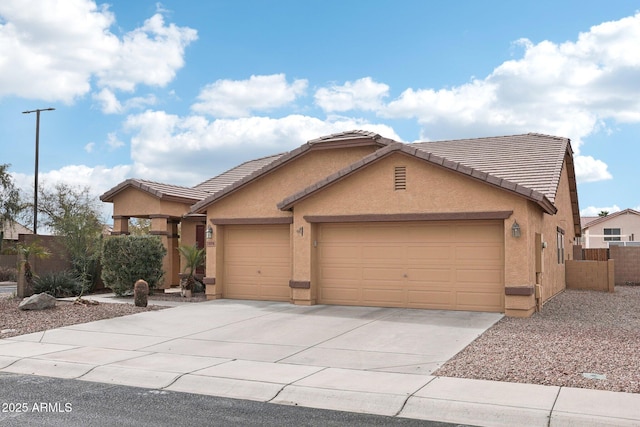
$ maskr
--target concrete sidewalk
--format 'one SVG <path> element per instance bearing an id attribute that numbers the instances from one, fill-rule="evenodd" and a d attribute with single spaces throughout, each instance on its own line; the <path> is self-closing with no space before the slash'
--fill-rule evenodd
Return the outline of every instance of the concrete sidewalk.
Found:
<path id="1" fill-rule="evenodd" d="M 602 426 L 640 426 L 640 395 L 558 387 L 436 377 L 430 374 L 498 320 L 501 314 L 357 307 L 321 306 L 301 307 L 283 303 L 219 300 L 142 313 L 0 340 L 0 371 L 178 391 L 292 405 L 487 426 Z"/>

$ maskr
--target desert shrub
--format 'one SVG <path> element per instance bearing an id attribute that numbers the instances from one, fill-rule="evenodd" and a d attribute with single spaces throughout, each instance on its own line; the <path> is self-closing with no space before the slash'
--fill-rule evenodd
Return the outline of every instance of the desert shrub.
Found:
<path id="1" fill-rule="evenodd" d="M 0 282 L 8 281 L 12 281 L 13 282 L 17 281 L 17 269 L 8 267 L 0 267 Z"/>
<path id="2" fill-rule="evenodd" d="M 133 286 L 137 280 L 142 279 L 148 283 L 150 291 L 160 284 L 164 274 L 162 266 L 166 251 L 159 237 L 153 236 L 119 236 L 106 239 L 103 246 L 102 257 L 102 278 L 105 286 L 113 290 L 116 295 L 129 295 L 133 293 Z"/>
<path id="3" fill-rule="evenodd" d="M 57 298 L 76 296 L 81 295 L 83 291 L 83 281 L 74 271 L 68 270 L 60 272 L 51 273 L 40 276 L 34 278 L 33 287 L 34 293 L 47 293 Z"/>

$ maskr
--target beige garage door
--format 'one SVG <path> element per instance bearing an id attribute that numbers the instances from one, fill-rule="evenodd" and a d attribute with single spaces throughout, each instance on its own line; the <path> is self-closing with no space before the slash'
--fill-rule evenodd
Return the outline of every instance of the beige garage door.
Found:
<path id="1" fill-rule="evenodd" d="M 322 224 L 319 229 L 318 250 L 319 273 L 318 302 L 326 304 L 376 306 L 504 312 L 504 250 L 502 221 L 472 221 L 465 222 Z"/>
<path id="2" fill-rule="evenodd" d="M 222 293 L 224 298 L 278 301 L 290 301 L 289 281 L 291 273 L 290 225 L 230 225 L 224 227 L 224 271 Z"/>

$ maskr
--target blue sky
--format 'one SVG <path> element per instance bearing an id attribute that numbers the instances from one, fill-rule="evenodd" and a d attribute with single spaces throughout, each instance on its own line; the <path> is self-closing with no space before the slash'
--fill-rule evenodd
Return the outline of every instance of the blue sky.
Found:
<path id="1" fill-rule="evenodd" d="M 406 142 L 492 136 L 535 132 L 570 137 L 575 153 L 580 207 L 584 215 L 640 207 L 637 173 L 640 150 L 640 3 L 629 1 L 483 1 L 335 0 L 281 1 L 241 0 L 175 1 L 119 0 L 106 3 L 83 0 L 3 0 L 0 5 L 0 163 L 10 163 L 16 183 L 28 194 L 33 191 L 35 114 L 23 115 L 21 111 L 52 107 L 57 110 L 41 113 L 39 182 L 49 186 L 59 182 L 90 187 L 97 196 L 131 176 L 190 187 L 246 160 L 293 149 L 312 138 L 344 130 L 363 129 Z"/>

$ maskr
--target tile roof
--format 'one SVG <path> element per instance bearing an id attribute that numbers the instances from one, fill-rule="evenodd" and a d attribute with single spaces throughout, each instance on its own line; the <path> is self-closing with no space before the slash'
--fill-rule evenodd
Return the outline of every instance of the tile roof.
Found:
<path id="1" fill-rule="evenodd" d="M 158 197 L 192 204 L 190 214 L 204 213 L 209 205 L 267 173 L 276 169 L 311 149 L 374 144 L 381 148 L 368 156 L 283 200 L 277 205 L 281 209 L 289 209 L 296 202 L 325 186 L 390 153 L 400 151 L 437 165 L 488 183 L 532 200 L 539 205 L 548 213 L 553 214 L 558 210 L 553 205 L 565 160 L 570 182 L 570 189 L 575 229 L 578 236 L 581 230 L 572 153 L 569 139 L 535 133 L 517 135 L 406 144 L 389 139 L 369 131 L 353 130 L 316 138 L 289 152 L 248 161 L 217 176 L 192 187 L 184 187 L 136 179 L 127 180 L 102 195 L 101 200 L 110 202 L 117 193 L 129 187 L 134 187 Z"/>
<path id="2" fill-rule="evenodd" d="M 581 226 L 583 229 L 592 222 L 600 218 L 599 216 L 594 216 L 596 217 L 590 216 L 588 217 L 581 217 Z"/>
<path id="3" fill-rule="evenodd" d="M 412 144 L 422 150 L 523 186 L 543 194 L 552 202 L 554 202 L 566 151 L 569 146 L 569 139 L 533 133 L 520 135 L 480 138 L 432 142 L 424 142 Z"/>
<path id="4" fill-rule="evenodd" d="M 240 165 L 233 168 L 203 182 L 195 186 L 194 189 L 197 189 L 209 194 L 217 192 L 233 184 L 248 175 L 272 163 L 285 154 L 285 153 L 278 154 L 253 160 L 245 162 Z"/>
<path id="5" fill-rule="evenodd" d="M 621 211 L 609 214 L 605 216 L 601 217 L 600 216 L 596 217 L 582 217 L 581 220 L 583 219 L 585 220 L 582 224 L 582 228 L 590 227 L 612 219 L 625 214 L 632 214 L 640 216 L 640 212 L 633 209 L 628 208 Z"/>
<path id="6" fill-rule="evenodd" d="M 146 192 L 161 199 L 171 199 L 176 201 L 180 201 L 192 204 L 204 199 L 212 193 L 222 190 L 247 175 L 261 168 L 279 158 L 282 154 L 270 156 L 245 162 L 219 175 L 201 183 L 193 187 L 187 187 L 161 183 L 139 179 L 128 179 L 100 196 L 100 199 L 105 202 L 112 201 L 114 196 L 125 189 L 132 187 Z"/>
<path id="7" fill-rule="evenodd" d="M 418 144 L 409 144 L 395 143 L 379 150 L 314 184 L 286 198 L 278 204 L 278 208 L 282 210 L 291 209 L 295 203 L 307 197 L 313 193 L 374 162 L 393 153 L 400 152 L 413 156 L 437 165 L 485 182 L 489 184 L 517 194 L 533 201 L 540 205 L 547 213 L 555 214 L 557 210 L 550 200 L 544 194 L 515 182 L 507 180 L 452 160 L 436 155 L 425 150 Z"/>
<path id="8" fill-rule="evenodd" d="M 193 203 L 204 198 L 208 194 L 203 191 L 193 188 L 174 185 L 139 179 L 128 179 L 100 196 L 100 199 L 104 202 L 112 201 L 114 196 L 127 188 L 133 187 L 148 193 L 158 198 L 187 203 Z"/>

